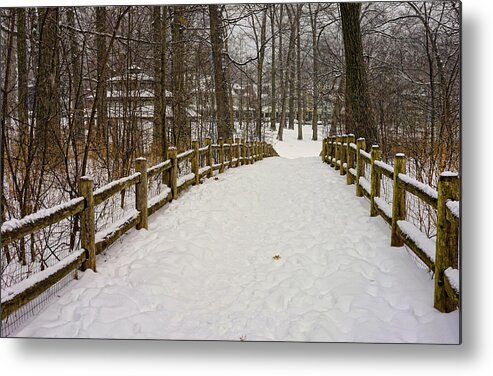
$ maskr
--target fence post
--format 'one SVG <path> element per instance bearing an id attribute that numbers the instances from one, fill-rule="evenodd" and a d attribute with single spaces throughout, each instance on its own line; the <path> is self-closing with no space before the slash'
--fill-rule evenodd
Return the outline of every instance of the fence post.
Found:
<path id="1" fill-rule="evenodd" d="M 191 168 L 192 172 L 195 176 L 194 182 L 193 185 L 198 185 L 200 182 L 199 168 L 200 164 L 199 146 L 199 142 L 197 140 L 193 140 L 192 143 L 192 148 L 194 152 L 191 158 Z"/>
<path id="2" fill-rule="evenodd" d="M 345 143 L 347 148 L 347 135 L 343 134 L 341 138 L 341 143 L 339 155 L 340 155 L 340 174 L 341 176 L 345 174 L 344 163 L 346 163 L 346 153 L 347 155 L 346 149 L 344 146 Z"/>
<path id="3" fill-rule="evenodd" d="M 246 152 L 245 150 L 244 139 L 241 138 L 240 141 L 240 149 L 241 165 L 245 165 L 246 164 L 245 157 Z"/>
<path id="4" fill-rule="evenodd" d="M 333 156 L 332 156 L 334 160 L 332 163 L 332 168 L 333 166 L 334 170 L 337 165 L 337 136 L 333 136 L 332 138 L 333 148 Z"/>
<path id="5" fill-rule="evenodd" d="M 364 160 L 360 154 L 360 150 L 365 150 L 366 146 L 364 138 L 358 138 L 357 143 L 356 141 L 357 146 L 356 157 L 356 196 L 358 197 L 362 197 L 363 195 L 362 188 L 360 184 L 360 177 L 365 177 Z"/>
<path id="6" fill-rule="evenodd" d="M 224 171 L 224 141 L 222 137 L 221 136 L 218 140 L 219 148 L 219 162 L 221 165 L 219 171 L 219 173 L 223 173 Z"/>
<path id="7" fill-rule="evenodd" d="M 393 190 L 392 213 L 391 246 L 399 247 L 404 245 L 403 241 L 399 236 L 397 230 L 397 221 L 401 220 L 405 220 L 406 214 L 406 193 L 405 189 L 401 188 L 398 183 L 398 176 L 400 173 L 405 174 L 406 172 L 406 159 L 405 154 L 399 153 L 394 156 Z"/>
<path id="8" fill-rule="evenodd" d="M 333 153 L 332 136 L 328 136 L 327 138 L 326 145 L 326 163 L 330 165 L 332 164 L 331 159 L 332 161 Z"/>
<path id="9" fill-rule="evenodd" d="M 246 141 L 245 143 L 246 157 L 246 163 L 247 165 L 251 164 L 250 155 L 251 157 L 250 142 Z"/>
<path id="10" fill-rule="evenodd" d="M 228 138 L 227 141 L 228 145 L 229 143 L 228 154 L 228 168 L 232 168 L 233 166 L 232 160 L 233 158 L 233 142 L 232 138 Z"/>
<path id="11" fill-rule="evenodd" d="M 205 142 L 208 147 L 207 153 L 206 156 L 206 163 L 210 168 L 208 173 L 208 177 L 211 178 L 213 175 L 213 165 L 212 146 L 212 141 L 210 137 L 206 137 L 205 140 Z"/>
<path id="12" fill-rule="evenodd" d="M 165 172 L 163 172 L 162 175 L 161 180 L 162 184 L 169 186 L 168 181 L 169 175 Z M 163 161 L 166 161 L 167 159 L 167 150 L 164 150 L 163 153 Z"/>
<path id="13" fill-rule="evenodd" d="M 329 137 L 327 136 L 323 141 L 322 159 L 323 162 L 327 163 L 329 162 L 328 158 L 329 154 Z"/>
<path id="14" fill-rule="evenodd" d="M 327 159 L 327 163 L 332 167 L 334 167 L 334 165 L 332 162 L 332 158 L 334 158 L 334 138 L 333 136 L 329 136 L 327 143 L 328 144 L 328 148 L 327 155 L 330 157 Z"/>
<path id="15" fill-rule="evenodd" d="M 263 160 L 264 158 L 264 143 L 263 141 L 259 141 L 259 156 L 260 160 Z"/>
<path id="16" fill-rule="evenodd" d="M 341 166 L 340 162 L 341 146 L 340 144 L 342 144 L 342 137 L 340 136 L 336 136 L 336 144 L 335 159 L 336 157 L 335 165 L 335 169 L 338 170 L 339 170 Z M 337 161 L 339 161 L 339 166 L 337 162 Z"/>
<path id="17" fill-rule="evenodd" d="M 136 208 L 140 213 L 140 220 L 135 227 L 139 230 L 143 228 L 148 230 L 148 198 L 147 163 L 146 158 L 139 157 L 135 161 L 135 166 L 136 172 L 140 172 L 140 179 L 136 186 Z"/>
<path id="18" fill-rule="evenodd" d="M 82 211 L 80 223 L 81 227 L 80 231 L 81 237 L 81 247 L 85 249 L 86 253 L 86 260 L 82 266 L 82 271 L 88 268 L 96 272 L 96 257 L 95 234 L 95 218 L 94 211 L 93 188 L 93 178 L 86 176 L 82 176 L 79 181 L 79 194 L 85 198 L 85 209 Z"/>
<path id="19" fill-rule="evenodd" d="M 353 168 L 354 165 L 353 150 L 350 146 L 350 144 L 355 142 L 355 138 L 354 134 L 350 134 L 347 138 L 347 153 L 346 157 L 347 169 L 347 185 L 355 184 L 354 183 L 354 177 L 349 171 L 350 168 Z"/>
<path id="20" fill-rule="evenodd" d="M 326 140 L 325 155 L 325 162 L 330 165 L 330 158 L 329 160 L 330 152 L 330 136 L 327 136 Z"/>
<path id="21" fill-rule="evenodd" d="M 375 161 L 380 160 L 380 147 L 377 145 L 371 145 L 371 180 L 370 192 L 371 190 L 370 199 L 370 216 L 375 217 L 378 215 L 377 204 L 375 204 L 375 197 L 380 197 L 380 182 L 381 176 L 379 170 L 375 166 Z"/>
<path id="22" fill-rule="evenodd" d="M 237 161 L 236 159 L 235 167 L 239 167 L 240 166 L 241 148 L 240 144 L 240 140 L 239 138 L 235 138 L 235 142 L 236 146 L 235 150 L 235 154 Z"/>
<path id="23" fill-rule="evenodd" d="M 456 309 L 453 298 L 448 296 L 444 287 L 444 272 L 449 267 L 458 269 L 458 233 L 457 229 L 453 229 L 452 224 L 446 219 L 446 204 L 447 200 L 459 200 L 459 178 L 457 174 L 445 172 L 440 175 L 438 182 L 437 224 L 436 254 L 435 257 L 435 270 L 434 307 L 441 312 L 450 312 Z"/>
<path id="24" fill-rule="evenodd" d="M 170 177 L 170 184 L 169 188 L 171 189 L 172 195 L 172 199 L 176 199 L 177 197 L 177 178 L 178 172 L 177 153 L 177 149 L 174 147 L 169 147 L 168 150 L 168 157 L 171 161 L 171 166 L 169 175 Z"/>
<path id="25" fill-rule="evenodd" d="M 322 141 L 322 150 L 321 152 L 322 162 L 326 162 L 326 158 L 327 142 L 327 138 L 324 138 Z"/>

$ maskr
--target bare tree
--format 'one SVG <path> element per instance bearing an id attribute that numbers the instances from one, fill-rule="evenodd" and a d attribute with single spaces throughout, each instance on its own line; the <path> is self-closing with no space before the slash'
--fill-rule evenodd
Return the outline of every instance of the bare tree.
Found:
<path id="1" fill-rule="evenodd" d="M 276 4 L 272 4 L 269 6 L 270 12 L 271 40 L 271 83 L 270 114 L 270 126 L 271 130 L 276 130 L 276 122 L 277 118 L 276 113 L 277 110 L 276 105 L 277 100 L 276 95 L 276 67 L 277 65 L 275 59 L 275 22 Z"/>
<path id="2" fill-rule="evenodd" d="M 257 62 L 257 102 L 256 137 L 258 140 L 262 140 L 262 128 L 263 116 L 262 105 L 263 83 L 263 70 L 265 55 L 266 33 L 267 9 L 266 6 L 262 12 L 262 18 L 260 22 L 260 37 L 255 28 L 257 15 L 252 15 L 252 23 L 258 57 Z"/>
<path id="3" fill-rule="evenodd" d="M 297 86 L 296 90 L 297 102 L 297 113 L 298 127 L 298 131 L 297 140 L 303 140 L 303 124 L 302 89 L 302 75 L 301 71 L 302 67 L 301 62 L 301 27 L 300 23 L 302 12 L 303 4 L 297 4 L 296 30 L 296 56 Z"/>
<path id="4" fill-rule="evenodd" d="M 97 59 L 97 75 L 98 79 L 97 106 L 96 135 L 106 141 L 108 136 L 107 131 L 107 106 L 106 95 L 107 69 L 105 65 L 107 62 L 104 58 L 107 51 L 106 42 L 106 34 L 107 30 L 106 26 L 107 22 L 107 16 L 106 7 L 96 7 L 96 29 L 97 33 L 96 37 Z"/>
<path id="5" fill-rule="evenodd" d="M 377 140 L 376 128 L 373 122 L 373 116 L 371 110 L 365 68 L 363 58 L 363 49 L 361 35 L 360 24 L 361 4 L 357 3 L 340 3 L 340 7 L 344 44 L 346 68 L 346 100 L 345 104 L 346 128 L 346 132 L 356 134 L 366 138 L 370 145 Z"/>
<path id="6" fill-rule="evenodd" d="M 214 67 L 215 92 L 216 98 L 216 115 L 218 126 L 218 137 L 221 137 L 225 139 L 232 137 L 232 127 L 229 108 L 230 108 L 228 90 L 228 85 L 226 77 L 226 67 L 223 54 L 224 48 L 224 43 L 222 35 L 221 12 L 218 5 L 209 5 L 210 29 L 210 34 L 212 49 L 212 55 Z"/>
<path id="7" fill-rule="evenodd" d="M 312 44 L 312 56 L 313 54 L 312 63 L 312 102 L 312 140 L 318 140 L 318 113 L 319 91 L 318 83 L 319 77 L 319 68 L 318 45 L 318 17 L 320 10 L 320 4 L 314 4 L 308 3 L 309 8 L 311 28 Z"/>

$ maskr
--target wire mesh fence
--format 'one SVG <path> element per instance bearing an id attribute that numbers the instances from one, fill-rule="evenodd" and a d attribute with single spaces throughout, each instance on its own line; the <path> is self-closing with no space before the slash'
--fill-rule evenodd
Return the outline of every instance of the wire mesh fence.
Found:
<path id="1" fill-rule="evenodd" d="M 411 193 L 407 192 L 406 195 L 406 221 L 411 223 L 429 238 L 434 238 L 436 235 L 436 224 L 437 216 L 436 209 Z M 392 207 L 393 193 L 394 188 L 393 181 L 386 176 L 381 175 L 380 186 L 380 197 L 388 204 Z M 421 259 L 417 257 L 413 251 L 405 245 L 406 249 L 416 265 L 421 269 L 427 270 L 428 268 Z M 414 178 L 414 174 L 412 170 L 407 174 Z M 371 167 L 368 165 L 366 166 L 371 172 Z M 392 163 L 388 163 L 387 164 L 392 165 Z"/>
<path id="2" fill-rule="evenodd" d="M 5 246 L 1 255 L 1 282 L 2 292 L 12 293 L 16 289 L 9 289 L 42 271 L 58 264 L 73 252 L 80 249 L 81 245 L 80 232 L 80 214 L 76 214 L 15 241 Z M 95 232 L 98 233 L 113 229 L 116 224 L 130 213 L 136 210 L 136 185 L 130 185 L 120 192 L 111 196 L 94 207 Z M 27 320 L 38 313 L 44 306 L 77 276 L 77 271 L 72 271 L 45 290 L 33 299 L 2 319 L 0 330 L 2 336 L 10 336 L 20 329 Z M 169 187 L 165 184 L 169 170 L 150 175 L 147 182 L 148 187 L 147 196 L 148 201 L 154 199 L 161 200 L 160 194 L 168 192 Z M 177 166 L 177 172 L 178 178 L 189 183 L 192 175 L 192 159 L 193 153 L 186 151 L 182 156 Z M 209 155 L 203 149 L 199 157 L 199 168 L 207 166 Z M 234 151 L 229 144 L 225 147 L 224 162 L 229 163 L 230 159 L 234 157 Z M 213 163 L 218 165 L 221 161 L 219 148 L 214 148 L 212 152 Z M 97 176 L 94 183 L 94 188 L 103 188 L 105 177 Z M 64 196 L 60 195 L 59 200 Z"/>
<path id="3" fill-rule="evenodd" d="M 112 196 L 99 205 L 95 207 L 95 219 L 96 233 L 107 230 L 115 223 L 121 220 L 131 212 L 135 210 L 136 204 L 136 189 L 135 185 L 133 185 L 123 190 L 118 194 Z"/>
<path id="4" fill-rule="evenodd" d="M 77 271 L 73 271 L 53 285 L 51 286 L 37 297 L 21 307 L 1 321 L 0 334 L 1 337 L 8 337 L 13 335 L 25 325 L 30 319 L 36 315 L 55 297 L 59 297 L 62 290 L 72 281 L 77 278 Z"/>
<path id="5" fill-rule="evenodd" d="M 169 188 L 163 181 L 163 176 L 165 177 L 167 176 L 169 172 L 167 171 L 163 171 L 149 178 L 148 179 L 148 200 L 150 201 L 154 198 L 158 196 L 166 190 L 169 190 Z"/>
<path id="6" fill-rule="evenodd" d="M 55 224 L 46 227 L 39 231 L 33 233 L 11 243 L 3 248 L 1 264 L 1 287 L 2 291 L 6 291 L 10 287 L 15 285 L 35 274 L 58 263 L 80 246 L 79 217 L 75 216 L 60 221 Z"/>

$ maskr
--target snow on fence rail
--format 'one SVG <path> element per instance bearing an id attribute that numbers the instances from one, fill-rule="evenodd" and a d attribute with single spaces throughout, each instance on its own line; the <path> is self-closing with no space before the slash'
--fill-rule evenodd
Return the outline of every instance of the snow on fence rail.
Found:
<path id="1" fill-rule="evenodd" d="M 340 176 L 345 175 L 347 184 L 356 184 L 356 197 L 366 196 L 370 201 L 370 215 L 383 217 L 391 225 L 391 246 L 407 245 L 435 275 L 434 307 L 443 312 L 449 312 L 457 309 L 460 303 L 459 254 L 459 242 L 458 238 L 460 221 L 459 178 L 457 173 L 443 172 L 439 177 L 437 190 L 406 175 L 406 156 L 401 153 L 395 154 L 393 167 L 380 160 L 380 151 L 378 145 L 373 145 L 369 154 L 366 150 L 365 139 L 360 138 L 355 141 L 355 135 L 338 135 L 323 139 L 321 156 L 323 161 L 340 172 Z M 411 223 L 406 221 L 406 191 L 431 206 L 437 213 L 437 231 L 436 240 L 430 239 Z M 380 197 L 380 190 L 382 174 L 392 180 L 392 200 L 390 204 Z M 368 163 L 369 167 L 369 180 L 365 175 L 365 167 Z"/>
<path id="2" fill-rule="evenodd" d="M 12 242 L 41 230 L 46 227 L 76 215 L 80 215 L 80 229 L 81 249 L 74 251 L 54 265 L 21 281 L 13 286 L 2 286 L 1 317 L 2 337 L 11 334 L 10 329 L 19 325 L 19 317 L 23 320 L 29 318 L 24 314 L 14 319 L 16 311 L 33 301 L 76 270 L 89 268 L 96 271 L 96 255 L 102 252 L 133 227 L 140 229 L 147 229 L 149 216 L 172 200 L 177 199 L 179 194 L 191 185 L 199 184 L 202 178 L 213 176 L 216 169 L 222 174 L 225 169 L 253 163 L 264 158 L 277 155 L 272 145 L 262 142 L 245 142 L 239 139 L 223 141 L 220 137 L 217 147 L 213 145 L 210 138 L 206 138 L 204 147 L 199 148 L 199 141 L 192 141 L 192 149 L 178 154 L 175 147 L 168 148 L 167 160 L 148 168 L 146 158 L 137 158 L 135 162 L 135 173 L 94 190 L 92 177 L 81 177 L 79 191 L 81 196 L 49 209 L 42 210 L 19 220 L 13 219 L 1 224 L 1 245 L 2 251 Z M 95 207 L 135 185 L 135 208 L 103 230 L 96 232 Z M 159 185 L 163 187 L 157 194 L 151 196 L 148 190 L 150 179 L 155 179 L 161 175 Z M 177 165 L 185 160 L 191 163 L 190 173 L 180 176 Z M 217 150 L 217 163 L 214 163 L 213 150 Z M 9 319 L 16 320 L 15 325 L 9 324 Z"/>

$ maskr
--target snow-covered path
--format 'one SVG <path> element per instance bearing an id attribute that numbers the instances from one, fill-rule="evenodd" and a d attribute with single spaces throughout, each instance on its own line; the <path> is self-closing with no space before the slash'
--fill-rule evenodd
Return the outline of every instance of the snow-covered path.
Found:
<path id="1" fill-rule="evenodd" d="M 348 187 L 342 178 L 316 157 L 289 159 L 280 157 L 267 159 L 252 165 L 230 170 L 216 180 L 208 179 L 150 218 L 148 231 L 132 231 L 98 259 L 98 273 L 87 271 L 37 317 L 19 332 L 17 336 L 253 340 L 299 341 L 420 342 L 458 343 L 459 313 L 443 314 L 433 309 L 433 282 L 426 272 L 416 267 L 404 248 L 390 248 L 389 227 L 380 218 L 369 218 L 368 201 L 354 196 L 354 186 Z"/>

